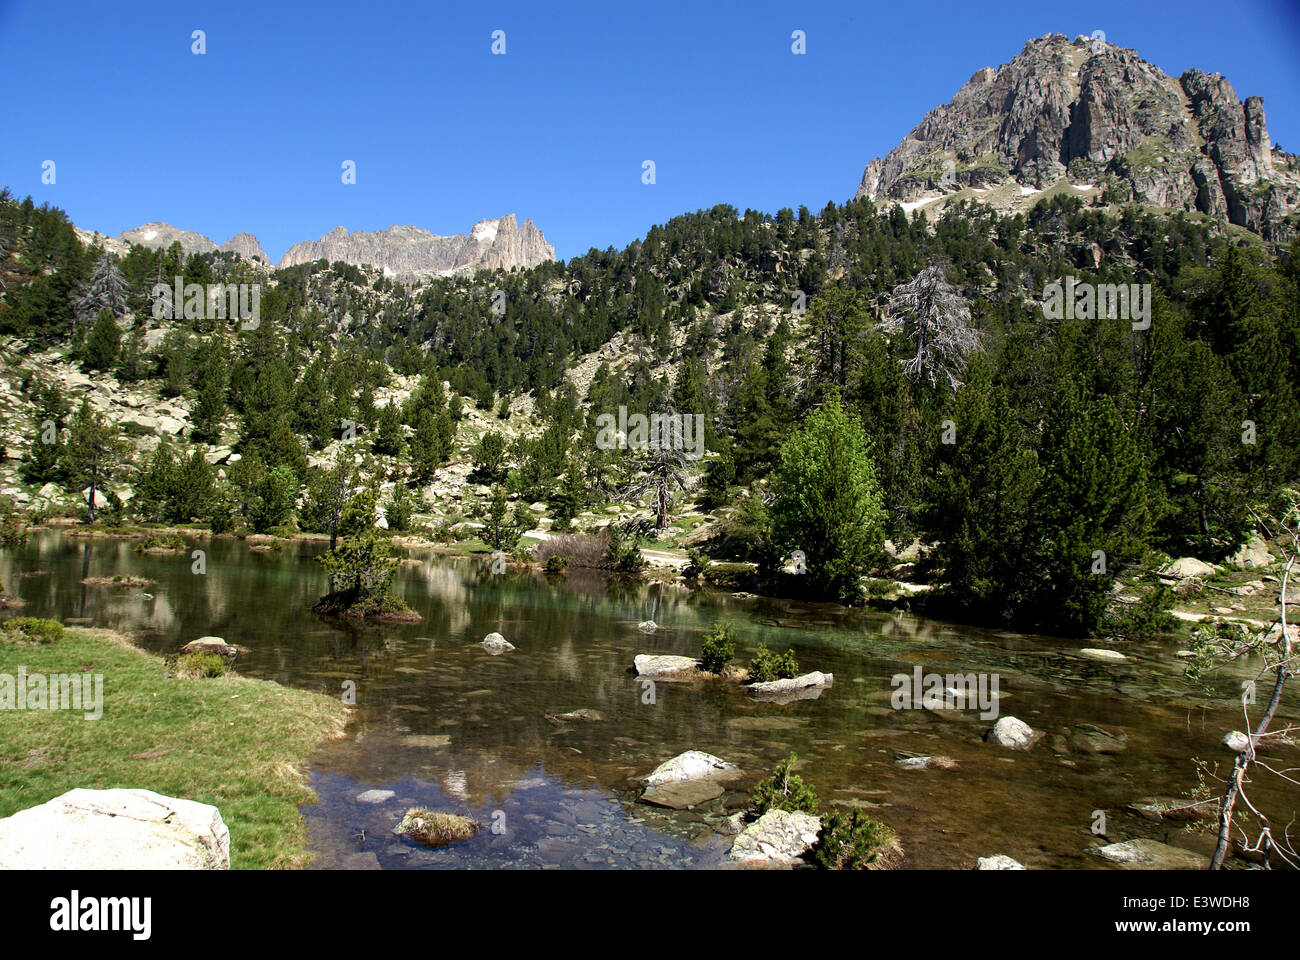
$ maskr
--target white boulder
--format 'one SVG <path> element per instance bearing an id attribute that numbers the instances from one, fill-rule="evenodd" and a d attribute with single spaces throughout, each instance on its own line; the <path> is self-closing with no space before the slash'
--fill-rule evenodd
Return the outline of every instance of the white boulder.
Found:
<path id="1" fill-rule="evenodd" d="M 51 800 L 0 820 L 0 869 L 70 869 L 74 870 L 125 869 L 230 869 L 230 834 L 216 807 L 189 800 L 169 797 L 145 789 L 73 790 Z"/>

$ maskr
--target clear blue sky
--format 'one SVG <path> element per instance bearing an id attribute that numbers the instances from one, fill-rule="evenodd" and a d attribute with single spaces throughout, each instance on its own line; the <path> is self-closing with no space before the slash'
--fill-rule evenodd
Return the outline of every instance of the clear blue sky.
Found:
<path id="1" fill-rule="evenodd" d="M 274 260 L 293 242 L 316 238 L 337 225 L 370 230 L 409 222 L 444 235 L 465 231 L 478 219 L 512 213 L 533 219 L 565 260 L 595 247 L 621 246 L 676 214 L 722 202 L 769 211 L 851 198 L 866 161 L 891 149 L 932 107 L 947 100 L 978 68 L 1008 62 L 1031 36 L 1104 32 L 1111 42 L 1130 47 L 1174 76 L 1192 66 L 1225 74 L 1240 96 L 1262 95 L 1272 138 L 1291 151 L 1300 150 L 1300 17 L 1296 0 L 1201 0 L 1050 3 L 1040 0 L 925 2 L 675 3 L 436 2 L 183 3 L 0 1 L 0 183 L 65 209 L 79 226 L 112 234 L 154 219 L 206 234 L 219 243 L 240 230 L 255 233 Z M 339 182 L 343 160 L 357 162 L 357 185 Z M 57 184 L 41 184 L 41 162 L 57 161 Z M 791 54 L 791 32 L 806 31 L 807 55 Z M 207 54 L 190 53 L 194 29 L 206 30 Z M 506 31 L 506 55 L 491 55 L 491 33 Z M 641 184 L 642 161 L 657 163 L 657 184 Z"/>

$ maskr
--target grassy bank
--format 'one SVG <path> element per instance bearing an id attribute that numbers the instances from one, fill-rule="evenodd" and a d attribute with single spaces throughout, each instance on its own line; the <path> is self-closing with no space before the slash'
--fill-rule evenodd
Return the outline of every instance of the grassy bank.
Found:
<path id="1" fill-rule="evenodd" d="M 315 799 L 300 769 L 315 745 L 342 732 L 346 708 L 337 700 L 265 681 L 231 676 L 202 679 L 177 679 L 161 658 L 132 646 L 126 638 L 107 630 L 69 629 L 62 640 L 47 645 L 17 647 L 0 643 L 0 673 L 16 674 L 20 665 L 31 673 L 94 673 L 103 675 L 103 716 L 89 721 L 81 711 L 0 711 L 0 816 L 7 816 L 76 788 L 141 788 L 217 806 L 231 833 L 231 868 L 289 868 L 306 863 L 306 824 L 296 808 Z"/>

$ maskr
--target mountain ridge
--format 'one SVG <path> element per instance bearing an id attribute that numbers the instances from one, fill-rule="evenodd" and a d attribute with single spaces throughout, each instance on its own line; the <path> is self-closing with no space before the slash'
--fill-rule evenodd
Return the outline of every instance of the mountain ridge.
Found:
<path id="1" fill-rule="evenodd" d="M 86 241 L 105 243 L 113 252 L 123 254 L 131 243 L 162 250 L 178 241 L 185 253 L 233 252 L 247 260 L 259 259 L 268 267 L 281 268 L 321 259 L 382 268 L 387 276 L 448 276 L 485 269 L 529 267 L 555 259 L 554 248 L 530 218 L 520 226 L 514 214 L 480 220 L 466 233 L 443 236 L 413 225 L 395 225 L 380 231 L 351 231 L 340 225 L 314 241 L 302 241 L 291 246 L 277 264 L 271 260 L 254 234 L 240 231 L 220 246 L 207 236 L 156 220 L 122 232 L 113 238 L 79 229 Z"/>

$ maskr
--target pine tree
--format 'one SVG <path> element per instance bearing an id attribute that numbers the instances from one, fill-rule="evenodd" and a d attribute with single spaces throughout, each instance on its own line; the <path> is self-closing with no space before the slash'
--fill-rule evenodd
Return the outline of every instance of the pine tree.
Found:
<path id="1" fill-rule="evenodd" d="M 398 406 L 394 403 L 390 403 L 381 410 L 378 420 L 378 426 L 372 447 L 373 452 L 379 455 L 390 456 L 397 456 L 401 454 L 404 442 L 404 437 L 400 412 Z"/>
<path id="2" fill-rule="evenodd" d="M 1026 589 L 1035 572 L 1025 568 L 1025 554 L 1039 477 L 1036 455 L 1001 388 L 994 385 L 987 364 L 972 364 L 966 384 L 956 393 L 952 416 L 953 444 L 940 443 L 926 533 L 937 542 L 934 557 L 944 574 L 948 596 L 972 616 L 1010 622 L 1022 611 Z"/>
<path id="3" fill-rule="evenodd" d="M 130 464 L 131 444 L 112 426 L 90 408 L 88 401 L 84 400 L 71 421 L 69 437 L 65 450 L 63 462 L 65 474 L 76 488 L 87 487 L 87 520 L 94 523 L 99 500 L 98 496 L 108 481 L 116 477 L 121 469 Z"/>
<path id="4" fill-rule="evenodd" d="M 86 342 L 85 353 L 85 367 L 90 370 L 107 371 L 111 370 L 116 366 L 121 350 L 121 332 L 111 311 L 105 309 L 100 311 Z"/>

